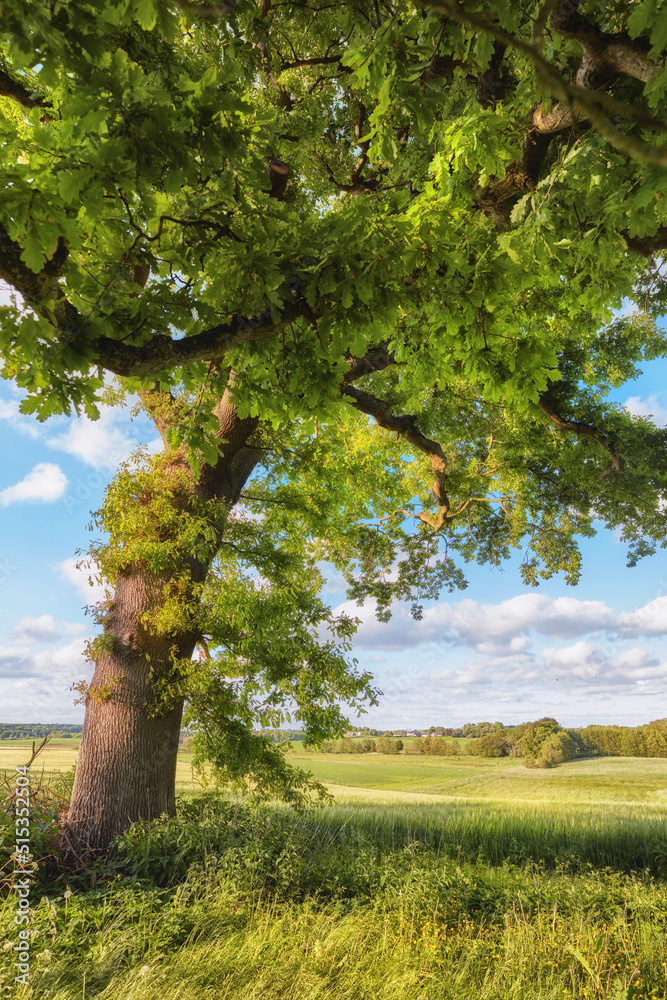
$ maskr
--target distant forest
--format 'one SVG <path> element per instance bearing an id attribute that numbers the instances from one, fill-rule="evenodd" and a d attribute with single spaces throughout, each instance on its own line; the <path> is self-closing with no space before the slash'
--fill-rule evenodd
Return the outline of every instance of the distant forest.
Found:
<path id="1" fill-rule="evenodd" d="M 466 724 L 461 730 L 452 731 L 437 726 L 414 739 L 406 746 L 401 739 L 381 738 L 348 738 L 323 744 L 322 751 L 332 753 L 405 753 L 414 755 L 503 757 L 507 756 L 521 758 L 526 766 L 551 767 L 577 758 L 595 756 L 667 757 L 667 719 L 661 719 L 636 727 L 592 725 L 578 729 L 566 729 L 550 716 L 534 721 L 510 727 L 497 723 Z M 448 734 L 466 737 L 458 740 L 446 739 Z M 392 736 L 409 735 L 396 730 Z"/>
<path id="2" fill-rule="evenodd" d="M 82 726 L 70 724 L 18 724 L 0 723 L 0 740 L 32 738 L 30 739 L 43 739 L 47 734 L 56 737 L 81 737 Z"/>
<path id="3" fill-rule="evenodd" d="M 554 744 L 552 756 L 564 759 L 593 755 L 647 757 L 667 757 L 667 719 L 660 719 L 635 727 L 611 725 L 593 725 L 577 729 L 565 729 L 554 719 L 545 718 L 515 726 L 504 726 L 499 722 L 468 723 L 457 730 L 432 726 L 405 748 L 401 738 L 411 734 L 409 730 L 380 731 L 365 727 L 358 733 L 366 739 L 347 739 L 326 742 L 321 749 L 332 753 L 367 752 L 424 754 L 450 756 L 511 756 L 543 759 L 542 745 L 548 739 Z M 81 736 L 82 726 L 70 724 L 18 724 L 0 723 L 0 740 L 21 739 L 42 739 L 47 735 L 57 738 Z M 304 740 L 303 732 L 296 730 L 265 729 L 256 731 L 275 742 Z M 447 736 L 467 737 L 464 745 L 443 739 Z"/>

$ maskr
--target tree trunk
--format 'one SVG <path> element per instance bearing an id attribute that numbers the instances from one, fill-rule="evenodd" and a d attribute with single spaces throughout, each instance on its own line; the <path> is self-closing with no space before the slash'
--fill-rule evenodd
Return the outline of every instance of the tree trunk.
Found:
<path id="1" fill-rule="evenodd" d="M 154 679 L 169 677 L 173 671 L 172 658 L 190 659 L 199 636 L 186 632 L 155 635 L 142 622 L 142 616 L 160 609 L 164 587 L 171 577 L 154 573 L 145 566 L 134 565 L 118 576 L 113 600 L 104 620 L 105 652 L 99 657 L 86 700 L 86 714 L 70 807 L 62 826 L 65 852 L 74 851 L 78 856 L 106 849 L 114 838 L 128 828 L 132 822 L 175 813 L 175 772 L 184 699 L 173 700 L 166 709 L 159 708 Z M 232 508 L 258 460 L 258 452 L 246 445 L 258 422 L 254 419 L 240 420 L 226 395 L 216 408 L 224 450 L 216 466 L 204 466 L 197 483 L 190 474 L 189 491 L 194 498 L 224 500 L 227 512 Z M 205 580 L 215 553 L 211 552 L 206 560 L 197 560 L 186 552 L 179 561 L 195 583 Z M 188 468 L 184 452 L 166 454 L 159 473 L 165 476 Z M 224 528 L 222 522 L 218 527 L 220 541 Z M 162 433 L 166 426 L 163 419 L 158 425 Z"/>

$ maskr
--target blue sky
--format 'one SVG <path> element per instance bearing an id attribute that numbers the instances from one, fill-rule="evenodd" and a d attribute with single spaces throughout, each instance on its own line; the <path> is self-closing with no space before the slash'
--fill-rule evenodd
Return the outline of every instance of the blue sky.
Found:
<path id="1" fill-rule="evenodd" d="M 352 652 L 364 669 L 371 670 L 385 695 L 358 723 L 379 727 L 454 725 L 487 719 L 513 723 L 549 714 L 568 726 L 596 722 L 634 725 L 667 715 L 667 561 L 664 550 L 628 570 L 623 546 L 610 531 L 584 542 L 583 581 L 573 589 L 556 577 L 535 589 L 522 586 L 518 568 L 522 554 L 501 570 L 467 566 L 468 589 L 427 606 L 421 623 L 412 621 L 406 607 L 398 606 L 389 624 L 377 624 L 371 606 L 348 605 L 335 572 L 327 577 L 326 598 L 334 606 L 362 618 Z M 76 549 L 86 549 L 91 537 L 87 526 L 115 469 L 142 442 L 156 449 L 158 437 L 147 418 L 131 418 L 129 409 L 104 409 L 100 420 L 54 418 L 42 424 L 18 413 L 19 397 L 9 382 L 0 382 L 0 421 L 3 459 L 0 480 L 0 722 L 83 722 L 83 707 L 75 706 L 70 684 L 93 675 L 83 655 L 84 641 L 91 633 L 91 621 L 83 609 L 100 595 L 76 566 Z M 646 364 L 644 375 L 615 394 L 615 398 L 635 413 L 653 414 L 656 423 L 667 426 L 667 360 Z"/>

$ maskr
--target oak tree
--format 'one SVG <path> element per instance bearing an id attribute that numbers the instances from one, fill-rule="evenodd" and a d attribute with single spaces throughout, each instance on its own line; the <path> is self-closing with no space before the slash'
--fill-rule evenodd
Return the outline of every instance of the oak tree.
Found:
<path id="1" fill-rule="evenodd" d="M 344 657 L 355 623 L 333 616 L 320 600 L 318 563 L 327 558 L 346 575 L 352 598 L 373 599 L 383 620 L 395 598 L 409 600 L 418 618 L 422 601 L 465 584 L 461 565 L 470 560 L 499 563 L 521 546 L 526 583 L 560 572 L 575 583 L 581 570 L 577 537 L 592 534 L 598 521 L 621 530 L 633 561 L 664 543 L 665 433 L 606 401 L 609 390 L 634 376 L 642 360 L 665 355 L 665 339 L 654 324 L 667 299 L 661 255 L 667 246 L 666 21 L 663 0 L 464 0 L 324 0 L 199 3 L 182 0 L 1 0 L 0 97 L 3 182 L 0 198 L 0 277 L 18 293 L 16 307 L 1 310 L 2 373 L 24 389 L 23 413 L 97 413 L 98 404 L 123 392 L 137 393 L 163 438 L 164 451 L 120 471 L 97 518 L 108 537 L 94 551 L 112 591 L 101 607 L 80 757 L 68 820 L 71 839 L 101 849 L 132 820 L 174 809 L 174 772 L 183 707 L 199 730 L 202 748 L 226 776 L 298 797 L 308 784 L 251 725 L 276 726 L 289 716 L 304 722 L 310 743 L 344 731 L 339 701 L 356 706 L 375 695 L 371 680 Z"/>

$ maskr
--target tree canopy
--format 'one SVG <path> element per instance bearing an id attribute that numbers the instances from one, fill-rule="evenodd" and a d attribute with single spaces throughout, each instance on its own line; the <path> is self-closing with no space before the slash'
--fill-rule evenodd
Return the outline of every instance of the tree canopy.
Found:
<path id="1" fill-rule="evenodd" d="M 100 516 L 111 542 L 97 551 L 108 577 L 121 581 L 142 567 L 160 578 L 159 598 L 133 614 L 150 632 L 172 638 L 159 655 L 172 666 L 150 684 L 176 699 L 198 695 L 176 677 L 197 639 L 235 637 L 211 708 L 209 675 L 199 709 L 229 719 L 224 700 L 254 655 L 224 614 L 217 617 L 210 581 L 250 616 L 253 572 L 289 549 L 303 601 L 265 602 L 267 631 L 274 612 L 302 642 L 301 677 L 281 675 L 289 650 L 262 665 L 275 705 L 301 691 L 303 705 L 328 704 L 337 685 L 352 699 L 370 695 L 369 680 L 334 668 L 329 689 L 309 688 L 318 651 L 306 638 L 329 614 L 318 602 L 316 561 L 330 558 L 347 576 L 352 598 L 375 598 L 381 619 L 395 598 L 411 600 L 416 617 L 422 601 L 465 584 L 461 565 L 469 560 L 497 563 L 524 547 L 523 578 L 532 585 L 559 570 L 573 584 L 581 572 L 577 536 L 592 534 L 596 520 L 621 530 L 633 562 L 665 542 L 665 432 L 607 402 L 608 391 L 634 376 L 641 361 L 665 355 L 665 339 L 654 323 L 667 301 L 661 254 L 667 246 L 667 146 L 665 118 L 667 20 L 661 0 L 565 0 L 276 2 L 199 4 L 175 0 L 92 0 L 78 4 L 3 0 L 0 81 L 3 186 L 0 195 L 0 275 L 23 300 L 0 311 L 1 372 L 25 390 L 23 413 L 96 412 L 100 402 L 114 397 L 109 375 L 140 397 L 162 434 L 166 450 L 149 472 L 123 473 Z M 239 501 L 262 524 L 245 550 L 250 577 L 224 568 L 224 555 L 243 549 L 243 529 L 228 514 Z M 139 633 L 123 625 L 124 647 L 135 649 Z M 330 622 L 335 634 L 349 639 L 349 624 Z M 320 714 L 311 720 L 317 739 L 327 729 Z M 118 628 L 119 596 L 105 632 Z M 111 696 L 108 677 L 97 691 Z"/>

